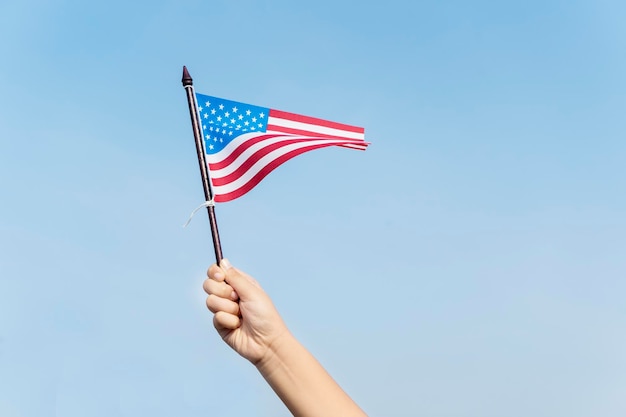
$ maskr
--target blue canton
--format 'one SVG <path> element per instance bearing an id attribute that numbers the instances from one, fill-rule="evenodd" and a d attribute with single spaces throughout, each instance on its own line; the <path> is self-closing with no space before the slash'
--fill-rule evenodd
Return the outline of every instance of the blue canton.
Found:
<path id="1" fill-rule="evenodd" d="M 220 151 L 235 138 L 245 133 L 258 132 L 262 133 L 266 131 L 267 122 L 270 109 L 233 101 L 200 94 L 196 94 L 205 145 L 205 152 L 208 154 L 214 154 Z"/>

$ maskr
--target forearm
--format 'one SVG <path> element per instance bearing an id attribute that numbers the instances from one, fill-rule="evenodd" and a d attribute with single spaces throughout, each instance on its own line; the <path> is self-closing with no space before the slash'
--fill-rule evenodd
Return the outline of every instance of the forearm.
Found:
<path id="1" fill-rule="evenodd" d="M 288 332 L 283 338 L 272 346 L 266 359 L 256 365 L 262 375 L 295 417 L 366 417 L 366 415 L 332 378 L 315 358 Z"/>

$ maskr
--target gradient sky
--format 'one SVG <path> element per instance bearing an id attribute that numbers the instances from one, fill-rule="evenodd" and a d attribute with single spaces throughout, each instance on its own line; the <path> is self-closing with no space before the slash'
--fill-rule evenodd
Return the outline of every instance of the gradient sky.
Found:
<path id="1" fill-rule="evenodd" d="M 197 1 L 105 2 L 5 0 L 0 4 L 0 409 L 2 417 L 227 416 L 286 416 L 290 415 L 252 367 L 228 348 L 213 330 L 200 285 L 213 258 L 208 222 L 201 214 L 184 230 L 181 226 L 203 197 L 184 91 L 180 83 L 183 64 L 188 66 L 198 92 L 366 127 L 367 152 L 328 148 L 303 155 L 278 168 L 247 196 L 216 207 L 225 256 L 256 277 L 272 297 L 291 329 L 370 416 L 403 417 L 544 417 L 623 416 L 626 412 L 626 33 L 626 7 L 622 1 L 458 1 L 313 2 Z"/>

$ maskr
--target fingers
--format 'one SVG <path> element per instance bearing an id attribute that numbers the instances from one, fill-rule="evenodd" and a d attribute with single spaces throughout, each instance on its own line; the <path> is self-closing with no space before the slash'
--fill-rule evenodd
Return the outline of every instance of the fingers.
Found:
<path id="1" fill-rule="evenodd" d="M 239 299 L 237 294 L 230 285 L 223 281 L 219 282 L 210 278 L 204 281 L 203 286 L 204 291 L 208 294 L 213 294 L 219 297 L 236 301 Z"/>
<path id="2" fill-rule="evenodd" d="M 235 315 L 239 315 L 239 306 L 237 302 L 216 296 L 213 293 L 206 298 L 206 304 L 209 310 L 213 313 L 224 312 Z"/>
<path id="3" fill-rule="evenodd" d="M 224 280 L 226 275 L 221 267 L 213 264 L 206 273 L 210 277 L 203 282 L 203 287 L 208 296 L 206 300 L 207 307 L 211 312 L 216 314 L 220 312 L 226 313 L 230 315 L 239 316 L 238 295 L 228 283 Z M 232 318 L 227 323 L 233 324 Z"/>
<path id="4" fill-rule="evenodd" d="M 216 264 L 211 265 L 207 272 L 209 278 L 205 283 L 204 288 L 207 293 L 214 293 L 227 298 L 238 299 L 242 295 L 242 291 L 247 299 L 254 298 L 261 288 L 257 281 L 253 278 L 239 270 L 232 267 L 228 259 L 222 259 L 219 266 Z M 231 294 L 226 294 L 227 287 L 220 288 L 215 285 L 211 284 L 211 280 L 225 283 L 230 286 L 238 297 L 234 298 Z"/>
<path id="5" fill-rule="evenodd" d="M 207 276 L 211 279 L 218 281 L 224 281 L 226 276 L 226 275 L 223 269 L 219 266 L 216 264 L 212 264 L 214 265 L 211 265 L 207 272 Z"/>
<path id="6" fill-rule="evenodd" d="M 225 281 L 227 276 L 227 270 L 232 268 L 227 260 L 222 260 L 221 265 L 213 264 L 207 271 L 208 278 L 203 282 L 203 288 L 208 295 L 206 302 L 207 307 L 214 315 L 213 322 L 215 327 L 218 331 L 223 330 L 234 330 L 241 326 L 241 320 L 239 316 L 240 311 L 238 302 L 239 296 L 230 284 Z"/>
<path id="7" fill-rule="evenodd" d="M 262 291 L 260 285 L 251 277 L 235 268 L 231 267 L 225 271 L 226 275 L 225 282 L 230 285 L 241 299 L 250 300 L 258 297 L 258 296 Z"/>
<path id="8" fill-rule="evenodd" d="M 241 319 L 235 315 L 220 311 L 220 312 L 215 313 L 213 320 L 214 327 L 218 330 L 234 330 L 240 327 L 241 323 Z"/>

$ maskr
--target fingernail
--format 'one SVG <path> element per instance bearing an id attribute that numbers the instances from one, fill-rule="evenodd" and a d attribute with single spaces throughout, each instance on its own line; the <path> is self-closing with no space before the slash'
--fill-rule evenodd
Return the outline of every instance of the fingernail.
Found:
<path id="1" fill-rule="evenodd" d="M 230 296 L 233 301 L 237 301 L 238 299 L 238 294 L 234 290 L 232 291 Z"/>
<path id="2" fill-rule="evenodd" d="M 215 272 L 213 277 L 214 279 L 219 281 L 223 281 L 225 278 L 224 274 L 221 272 Z"/>
<path id="3" fill-rule="evenodd" d="M 225 270 L 232 268 L 232 266 L 228 260 L 226 259 L 222 259 L 220 263 L 220 267 Z"/>

